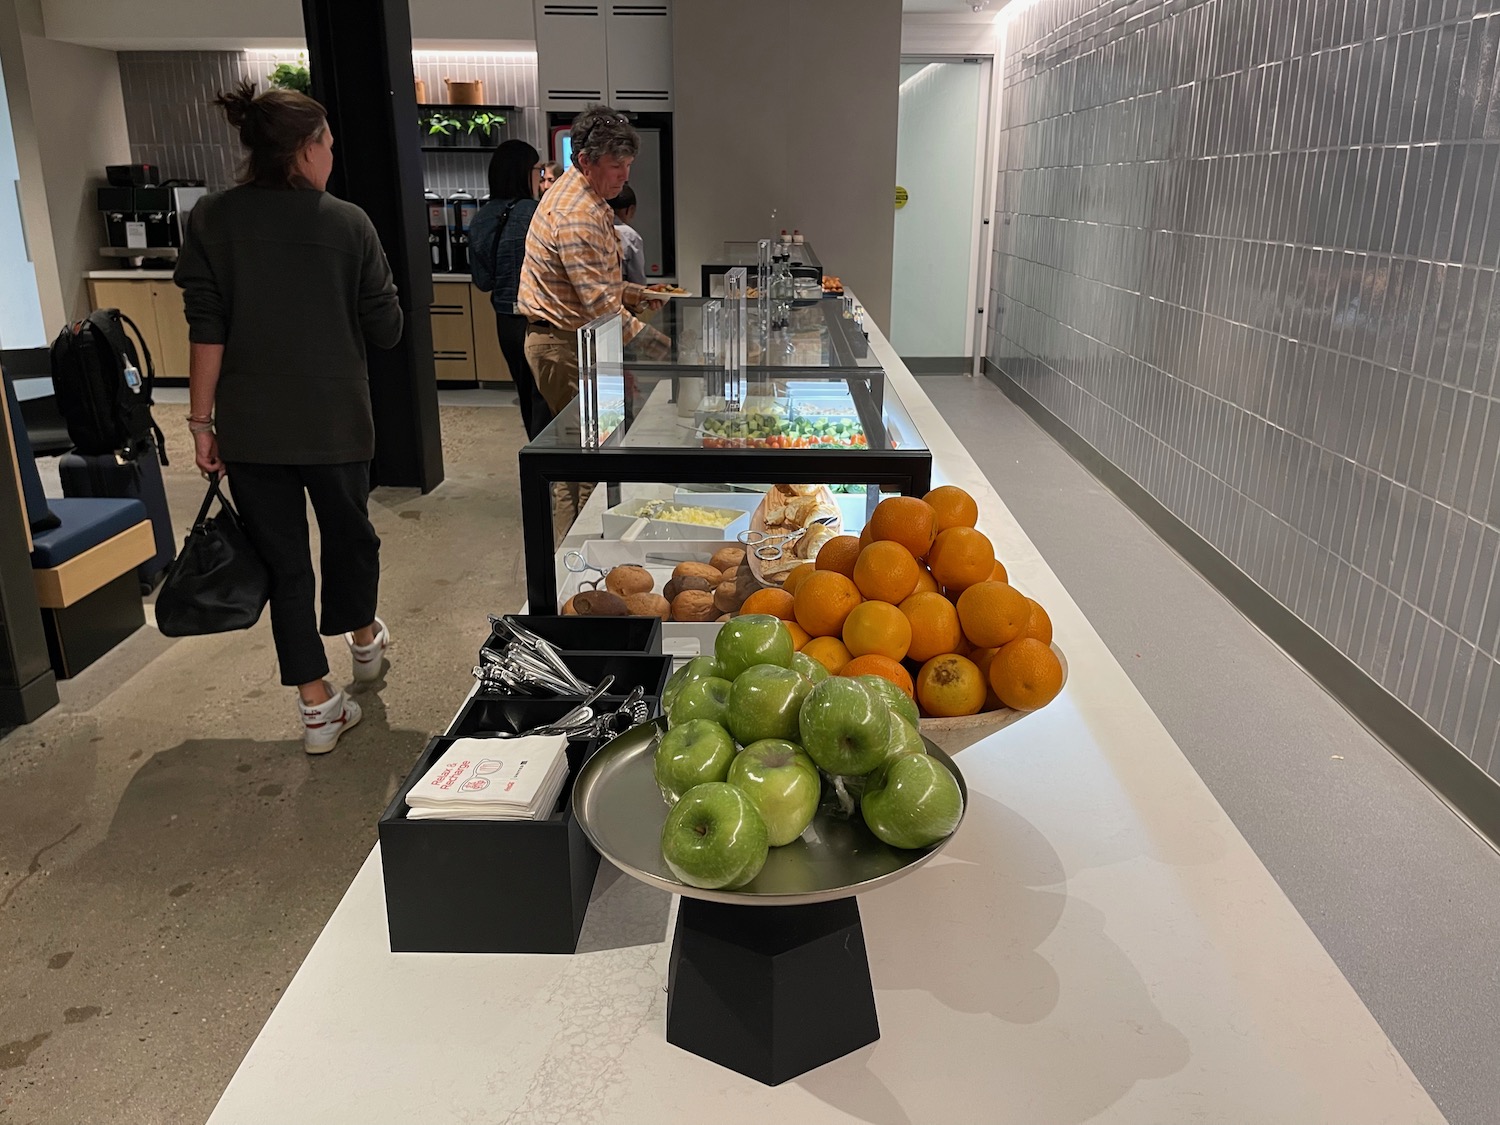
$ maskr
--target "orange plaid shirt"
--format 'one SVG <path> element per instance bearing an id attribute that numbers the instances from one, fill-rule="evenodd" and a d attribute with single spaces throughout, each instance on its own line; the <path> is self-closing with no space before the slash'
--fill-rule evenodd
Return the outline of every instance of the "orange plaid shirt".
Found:
<path id="1" fill-rule="evenodd" d="M 527 238 L 516 309 L 520 314 L 572 331 L 597 318 L 623 310 L 622 339 L 627 343 L 647 328 L 625 305 L 638 303 L 645 288 L 623 281 L 621 244 L 614 228 L 614 214 L 609 204 L 596 193 L 579 170 L 573 166 L 545 193 L 531 222 Z"/>

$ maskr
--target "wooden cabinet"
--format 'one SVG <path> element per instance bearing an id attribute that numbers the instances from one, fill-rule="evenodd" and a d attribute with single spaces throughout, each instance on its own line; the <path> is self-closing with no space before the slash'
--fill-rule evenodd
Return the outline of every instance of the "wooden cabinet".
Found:
<path id="1" fill-rule="evenodd" d="M 435 282 L 431 318 L 436 377 L 439 383 L 450 381 L 474 383 L 476 379 L 471 308 L 471 285 L 466 282 Z"/>
<path id="2" fill-rule="evenodd" d="M 512 380 L 498 345 L 496 321 L 490 295 L 463 281 L 435 281 L 431 317 L 436 377 L 439 382 L 490 383 L 506 383 Z"/>
<path id="3" fill-rule="evenodd" d="M 93 308 L 117 308 L 136 325 L 152 357 L 157 377 L 186 378 L 189 373 L 189 341 L 181 290 L 169 279 L 109 279 L 95 278 L 88 281 L 90 301 Z"/>
<path id="4" fill-rule="evenodd" d="M 513 380 L 504 356 L 499 347 L 496 316 L 489 294 L 474 287 L 471 295 L 472 323 L 476 372 L 479 383 L 509 383 Z"/>

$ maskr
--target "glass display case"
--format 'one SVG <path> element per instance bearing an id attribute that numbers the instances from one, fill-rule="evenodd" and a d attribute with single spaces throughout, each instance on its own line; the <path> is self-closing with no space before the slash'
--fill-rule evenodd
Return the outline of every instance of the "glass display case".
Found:
<path id="1" fill-rule="evenodd" d="M 697 486 L 723 486 L 722 492 L 775 485 L 863 486 L 863 508 L 873 507 L 882 493 L 925 494 L 931 485 L 932 457 L 900 399 L 879 367 L 801 365 L 729 367 L 671 362 L 617 342 L 618 317 L 610 317 L 581 331 L 582 372 L 579 399 L 520 451 L 520 483 L 528 600 L 532 613 L 556 613 L 559 608 L 552 496 L 553 483 L 601 481 L 608 490 L 606 509 L 620 507 L 622 484 L 666 484 L 684 491 Z M 702 306 L 689 304 L 680 315 L 666 320 L 675 355 L 694 357 L 684 343 Z"/>
<path id="2" fill-rule="evenodd" d="M 821 298 L 795 301 L 789 312 L 789 328 L 772 333 L 760 331 L 760 318 L 765 315 L 764 305 L 754 299 L 754 290 L 746 303 L 746 363 L 751 367 L 785 367 L 860 368 L 878 365 L 854 313 L 853 302 L 840 298 Z M 722 307 L 720 299 L 675 297 L 655 312 L 643 314 L 642 319 L 668 339 L 668 351 L 651 350 L 649 338 L 640 337 L 624 347 L 624 359 L 636 368 L 681 367 L 711 367 L 721 365 L 715 319 Z"/>
<path id="3" fill-rule="evenodd" d="M 723 276 L 728 270 L 737 267 L 745 267 L 753 276 L 759 260 L 758 253 L 759 242 L 754 241 L 726 241 L 719 255 L 701 266 L 701 292 L 708 297 L 719 295 Z M 809 242 L 789 244 L 785 247 L 789 254 L 789 262 L 794 272 L 815 282 L 820 291 L 823 267 Z"/>

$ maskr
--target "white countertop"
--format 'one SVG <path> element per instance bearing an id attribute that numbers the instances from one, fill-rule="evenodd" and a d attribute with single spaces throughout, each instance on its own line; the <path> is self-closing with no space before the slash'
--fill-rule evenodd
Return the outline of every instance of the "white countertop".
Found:
<path id="1" fill-rule="evenodd" d="M 86 279 L 117 280 L 170 280 L 173 276 L 173 269 L 101 269 L 88 271 L 86 275 Z"/>
<path id="2" fill-rule="evenodd" d="M 968 746 L 953 741 L 972 796 L 965 824 L 945 853 L 919 873 L 859 899 L 882 1031 L 879 1042 L 772 1089 L 665 1043 L 665 988 L 671 900 L 602 866 L 580 953 L 574 956 L 389 954 L 378 848 L 371 854 L 223 1095 L 210 1125 L 279 1123 L 642 1122 L 939 1122 L 1296 1123 L 1306 1125 L 1442 1122 L 1441 1114 L 889 346 L 872 330 L 872 344 L 935 457 L 935 478 L 970 490 L 1014 582 L 1047 606 L 1071 667 L 1067 691 L 1043 711 Z"/>

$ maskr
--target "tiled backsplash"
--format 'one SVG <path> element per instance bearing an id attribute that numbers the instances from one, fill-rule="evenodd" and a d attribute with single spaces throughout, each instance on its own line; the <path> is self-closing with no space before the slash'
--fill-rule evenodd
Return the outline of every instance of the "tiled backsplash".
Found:
<path id="1" fill-rule="evenodd" d="M 168 178 L 202 178 L 214 189 L 232 186 L 243 151 L 213 100 L 217 93 L 248 77 L 264 88 L 269 74 L 279 62 L 297 62 L 298 51 L 249 50 L 240 52 L 209 51 L 121 52 L 119 61 L 133 160 L 157 165 Z M 447 101 L 443 79 L 482 79 L 487 102 L 521 107 L 507 116 L 503 137 L 522 137 L 544 152 L 546 114 L 539 108 L 535 54 L 522 52 L 454 53 L 417 53 L 413 57 L 414 76 L 425 79 L 429 101 Z M 424 154 L 426 186 L 445 195 L 460 187 L 483 189 L 489 151 L 478 149 Z"/>
<path id="2" fill-rule="evenodd" d="M 1042 0 L 1005 24 L 999 203 L 991 361 L 1492 776 L 1500 777 L 1500 529 L 1500 285 L 1500 83 L 1500 3 L 1290 0 Z"/>

